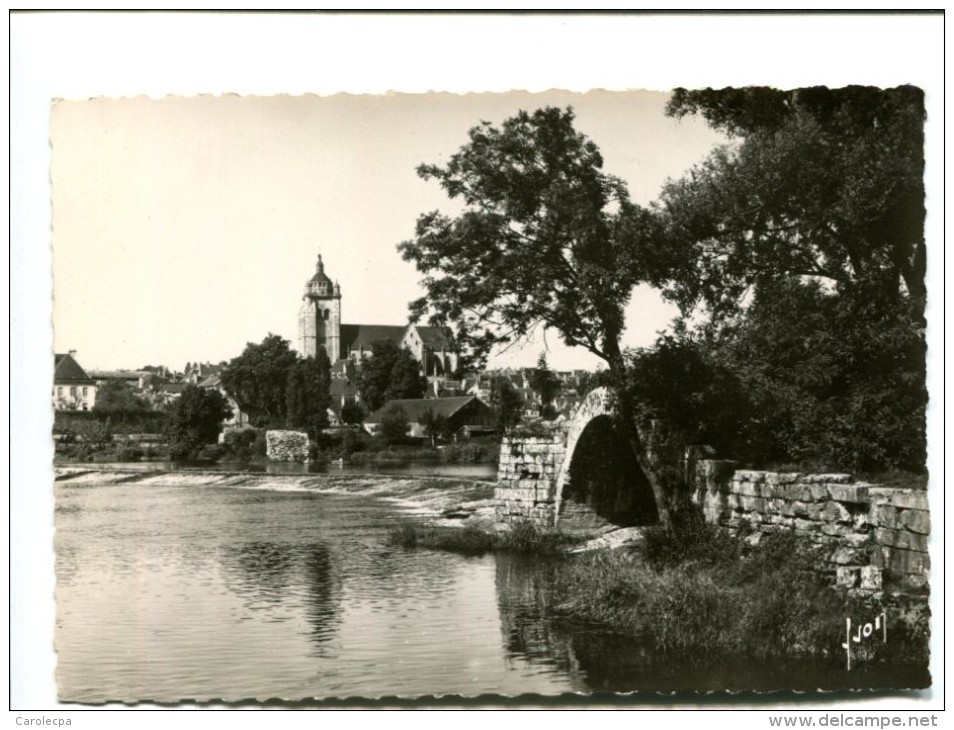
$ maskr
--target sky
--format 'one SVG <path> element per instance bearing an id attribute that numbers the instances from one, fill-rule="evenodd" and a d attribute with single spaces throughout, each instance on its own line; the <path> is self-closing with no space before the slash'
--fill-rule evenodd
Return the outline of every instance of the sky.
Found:
<path id="1" fill-rule="evenodd" d="M 436 182 L 421 181 L 414 169 L 421 163 L 443 163 L 467 141 L 467 131 L 484 119 L 497 124 L 521 109 L 573 106 L 577 128 L 601 146 L 605 171 L 625 179 L 634 200 L 645 205 L 657 197 L 666 178 L 679 176 L 725 139 L 697 119 L 674 120 L 663 114 L 668 93 L 648 91 L 571 93 L 543 93 L 230 96 L 59 100 L 52 109 L 53 268 L 55 352 L 73 350 L 86 368 L 133 368 L 162 364 L 181 370 L 186 362 L 228 360 L 270 332 L 297 341 L 297 315 L 303 288 L 321 253 L 328 274 L 341 283 L 343 323 L 407 324 L 407 304 L 422 295 L 419 272 L 400 257 L 396 244 L 412 236 L 417 215 L 433 209 L 456 210 Z M 580 348 L 567 348 L 554 331 L 526 345 L 517 344 L 490 360 L 492 367 L 532 365 L 544 349 L 552 368 L 595 367 L 600 361 Z M 624 345 L 649 346 L 677 312 L 650 289 L 639 288 L 628 307 Z"/>

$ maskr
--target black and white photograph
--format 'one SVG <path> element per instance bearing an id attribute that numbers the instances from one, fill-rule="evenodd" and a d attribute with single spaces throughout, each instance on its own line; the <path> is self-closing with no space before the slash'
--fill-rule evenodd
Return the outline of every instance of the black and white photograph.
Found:
<path id="1" fill-rule="evenodd" d="M 926 131 L 940 90 L 909 81 L 812 77 L 803 84 L 735 76 L 723 83 L 642 83 L 635 70 L 625 88 L 553 84 L 541 89 L 338 91 L 277 86 L 270 92 L 65 95 L 49 99 L 51 341 L 46 342 L 49 482 L 30 485 L 49 494 L 55 696 L 62 707 L 422 701 L 580 703 L 724 702 L 736 696 L 770 710 L 772 696 L 811 708 L 835 700 L 841 708 L 888 694 L 919 711 L 940 695 L 938 667 L 942 446 L 929 413 L 944 405 L 928 374 L 942 315 L 930 272 L 943 264 Z"/>

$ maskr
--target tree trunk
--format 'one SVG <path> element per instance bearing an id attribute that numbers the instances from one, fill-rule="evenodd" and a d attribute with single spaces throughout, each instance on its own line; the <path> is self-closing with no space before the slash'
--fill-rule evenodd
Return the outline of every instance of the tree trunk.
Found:
<path id="1" fill-rule="evenodd" d="M 610 356 L 607 360 L 613 380 L 613 390 L 617 398 L 621 426 L 624 436 L 637 463 L 649 482 L 653 492 L 660 524 L 667 530 L 671 527 L 670 509 L 663 486 L 650 462 L 636 425 L 633 402 L 626 388 L 625 375 L 625 366 L 622 355 L 617 347 L 610 347 Z"/>

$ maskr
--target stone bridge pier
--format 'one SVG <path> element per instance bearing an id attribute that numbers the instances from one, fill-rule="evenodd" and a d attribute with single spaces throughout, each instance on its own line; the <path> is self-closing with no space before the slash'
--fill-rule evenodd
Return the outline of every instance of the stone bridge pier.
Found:
<path id="1" fill-rule="evenodd" d="M 495 491 L 497 521 L 506 524 L 529 522 L 539 527 L 560 529 L 568 532 L 597 530 L 610 525 L 625 526 L 654 524 L 658 519 L 652 490 L 625 441 L 613 426 L 616 415 L 614 397 L 607 388 L 599 388 L 589 393 L 571 419 L 545 435 L 515 435 L 503 438 L 498 473 L 498 486 Z"/>

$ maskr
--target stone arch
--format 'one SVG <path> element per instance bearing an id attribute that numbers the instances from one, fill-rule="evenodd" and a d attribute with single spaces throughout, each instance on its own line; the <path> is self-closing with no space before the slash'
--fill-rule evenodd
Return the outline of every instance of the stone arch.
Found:
<path id="1" fill-rule="evenodd" d="M 565 455 L 556 479 L 555 487 L 554 524 L 558 525 L 565 510 L 577 514 L 590 513 L 583 518 L 595 524 L 577 526 L 595 526 L 600 522 L 628 525 L 655 523 L 658 519 L 651 487 L 629 450 L 625 440 L 615 427 L 617 414 L 614 394 L 608 388 L 598 388 L 589 393 L 574 414 L 568 425 Z M 596 465 L 603 474 L 597 474 L 594 484 L 580 483 L 580 471 L 587 459 L 591 459 L 590 468 Z M 582 511 L 575 509 L 581 498 L 588 504 Z M 577 503 L 569 510 L 565 500 Z"/>

